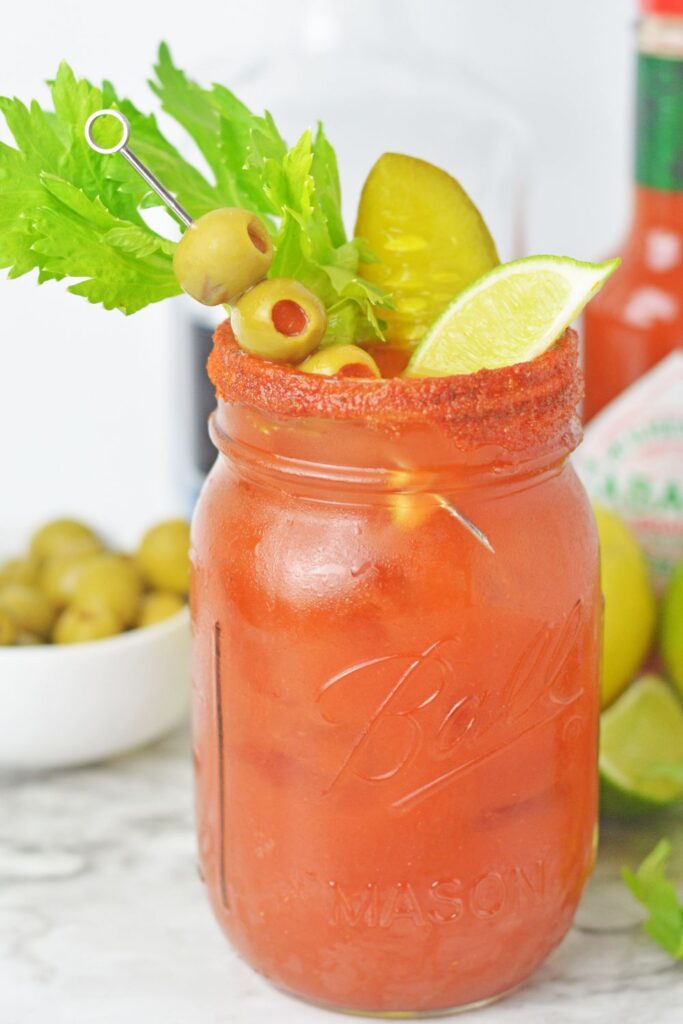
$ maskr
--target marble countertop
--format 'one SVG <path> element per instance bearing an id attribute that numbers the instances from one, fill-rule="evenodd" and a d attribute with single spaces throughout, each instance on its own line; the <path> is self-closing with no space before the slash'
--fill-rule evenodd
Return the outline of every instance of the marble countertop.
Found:
<path id="1" fill-rule="evenodd" d="M 195 870 L 189 741 L 183 732 L 144 752 L 89 770 L 0 778 L 0 1024 L 269 1024 L 322 1024 L 343 1019 L 277 993 L 233 955 L 214 923 Z M 632 828 L 604 829 L 599 863 L 569 937 L 527 985 L 506 1001 L 457 1019 L 494 1024 L 680 1024 L 683 1010 L 683 964 L 675 964 L 640 932 L 641 912 L 618 877 L 621 863 L 636 864 L 664 832 L 677 842 L 676 875 L 683 882 L 683 816 Z"/>

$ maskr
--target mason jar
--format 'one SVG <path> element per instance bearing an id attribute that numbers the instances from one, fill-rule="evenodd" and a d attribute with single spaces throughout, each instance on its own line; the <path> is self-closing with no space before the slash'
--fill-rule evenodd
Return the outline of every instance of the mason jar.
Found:
<path id="1" fill-rule="evenodd" d="M 567 457 L 579 442 L 577 340 L 571 329 L 545 354 L 531 362 L 461 377 L 366 381 L 315 376 L 249 356 L 237 348 L 227 324 L 218 329 L 209 368 L 219 399 L 210 432 L 220 455 L 203 488 L 193 525 L 194 747 L 201 869 L 218 922 L 242 957 L 280 988 L 321 1005 L 368 1014 L 424 1014 L 491 1001 L 520 984 L 562 939 L 571 922 L 594 855 L 600 610 L 597 538 L 589 503 Z"/>

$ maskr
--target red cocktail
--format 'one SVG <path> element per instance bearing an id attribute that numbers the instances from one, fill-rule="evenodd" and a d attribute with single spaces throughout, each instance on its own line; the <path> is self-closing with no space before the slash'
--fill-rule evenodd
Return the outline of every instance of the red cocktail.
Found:
<path id="1" fill-rule="evenodd" d="M 185 162 L 150 118 L 105 86 L 112 109 L 100 109 L 104 94 L 61 65 L 53 87 L 53 112 L 5 98 L 2 106 L 18 148 L 0 147 L 0 172 L 24 200 L 0 208 L 0 242 L 15 277 L 36 266 L 42 279 L 77 277 L 70 290 L 128 313 L 183 290 L 203 304 L 227 304 L 230 321 L 218 329 L 209 369 L 219 400 L 210 431 L 220 454 L 201 495 L 193 526 L 194 732 L 200 861 L 219 924 L 248 961 L 285 990 L 327 1006 L 375 1014 L 428 1014 L 494 999 L 523 981 L 567 932 L 592 861 L 595 835 L 600 605 L 596 532 L 586 497 L 567 459 L 581 437 L 576 408 L 582 394 L 575 334 L 566 327 L 616 267 L 544 255 L 500 265 L 493 239 L 473 201 L 449 173 L 413 156 L 384 153 L 364 183 L 354 237 L 344 231 L 336 157 L 321 125 L 288 147 L 269 115 L 255 115 L 224 87 L 203 88 L 186 77 L 161 45 L 153 88 L 166 111 L 188 130 L 212 170 L 211 181 Z M 150 187 L 186 229 L 177 243 L 146 224 Z M 107 163 L 96 173 L 86 144 L 105 159 L 120 151 L 133 168 Z M 169 189 L 143 164 L 145 156 L 165 167 Z"/>
<path id="2" fill-rule="evenodd" d="M 597 677 L 599 609 L 597 546 L 590 509 L 567 458 L 580 438 L 576 409 L 580 388 L 573 332 L 534 362 L 463 377 L 361 381 L 314 377 L 240 353 L 226 326 L 218 330 L 210 370 L 220 398 L 211 431 L 221 455 L 203 491 L 194 525 L 194 743 L 202 872 L 219 922 L 245 959 L 280 986 L 310 1000 L 341 1008 L 379 1013 L 434 1011 L 490 999 L 521 983 L 566 933 L 592 862 L 596 811 Z M 482 529 L 495 551 L 482 544 L 452 510 Z"/>

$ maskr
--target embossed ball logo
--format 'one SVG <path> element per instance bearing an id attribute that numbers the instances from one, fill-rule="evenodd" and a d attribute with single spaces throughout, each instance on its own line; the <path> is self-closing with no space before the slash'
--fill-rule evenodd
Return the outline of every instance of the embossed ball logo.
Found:
<path id="1" fill-rule="evenodd" d="M 388 655 L 362 661 L 333 675 L 321 686 L 317 700 L 322 716 L 337 733 L 342 756 L 324 791 L 328 796 L 354 780 L 390 789 L 388 805 L 393 812 L 406 812 L 468 774 L 500 758 L 530 735 L 564 714 L 571 726 L 563 732 L 567 743 L 572 744 L 583 721 L 569 710 L 584 691 L 575 665 L 583 617 L 580 601 L 560 625 L 542 624 L 522 648 L 512 666 L 500 666 L 502 680 L 490 666 L 466 660 L 456 639 L 438 640 L 415 655 L 404 654 Z"/>

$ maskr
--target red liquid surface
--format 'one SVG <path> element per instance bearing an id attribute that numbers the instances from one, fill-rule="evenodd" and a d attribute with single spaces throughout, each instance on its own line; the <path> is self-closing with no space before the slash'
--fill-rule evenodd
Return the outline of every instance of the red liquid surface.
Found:
<path id="1" fill-rule="evenodd" d="M 306 421 L 275 417 L 241 404 L 220 406 L 214 433 L 224 453 L 206 483 L 193 525 L 194 731 L 200 859 L 213 908 L 223 929 L 246 959 L 277 985 L 315 1002 L 356 1010 L 424 1012 L 467 1004 L 504 992 L 524 980 L 566 934 L 592 863 L 596 810 L 597 676 L 599 607 L 596 539 L 590 508 L 563 451 L 527 462 L 530 452 L 512 454 L 493 444 L 456 453 L 453 439 L 428 418 L 393 431 L 327 418 Z M 496 547 L 494 555 L 431 497 L 435 488 L 481 528 Z M 390 483 L 408 478 L 412 487 L 398 497 Z M 399 456 L 415 468 L 390 477 Z"/>
<path id="2" fill-rule="evenodd" d="M 586 384 L 585 417 L 588 421 L 611 400 L 675 349 L 683 347 L 683 193 L 667 193 L 641 187 L 637 192 L 634 228 L 622 254 L 622 265 L 587 307 L 584 320 L 585 340 L 585 374 Z"/>

